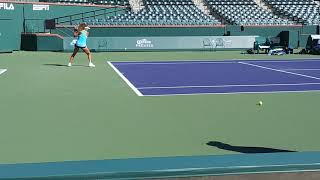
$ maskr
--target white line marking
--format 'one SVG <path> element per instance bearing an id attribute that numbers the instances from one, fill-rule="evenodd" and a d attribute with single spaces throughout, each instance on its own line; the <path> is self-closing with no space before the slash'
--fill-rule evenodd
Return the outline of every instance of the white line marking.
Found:
<path id="1" fill-rule="evenodd" d="M 130 81 L 116 68 L 111 62 L 107 61 L 107 62 L 116 73 L 120 76 L 133 91 L 139 96 L 143 96 L 143 95 Z"/>
<path id="2" fill-rule="evenodd" d="M 0 75 L 7 71 L 7 69 L 0 69 Z"/>
<path id="3" fill-rule="evenodd" d="M 156 97 L 159 96 L 159 97 L 166 96 L 186 96 L 203 95 L 227 95 L 248 94 L 270 94 L 287 93 L 291 93 L 308 92 L 320 92 L 320 90 L 300 90 L 298 91 L 267 91 L 261 92 L 263 91 L 257 92 L 237 92 L 219 93 L 198 93 L 178 94 L 165 94 L 149 95 L 145 94 L 144 96 Z"/>
<path id="4" fill-rule="evenodd" d="M 188 60 L 170 61 L 166 61 L 166 62 L 162 60 L 156 61 L 122 61 L 112 62 L 115 63 L 120 63 L 117 65 L 121 65 L 140 64 L 184 64 L 202 63 L 204 64 L 227 63 L 236 63 L 239 61 L 262 62 L 269 62 L 274 63 L 272 62 L 280 63 L 287 62 L 291 63 L 302 62 L 320 62 L 319 59 L 297 59 L 285 60 L 281 59 L 277 60 L 271 59 L 272 60 L 264 59 L 261 60 L 257 59 L 229 59 L 215 60 L 201 59 L 199 60 Z"/>
<path id="5" fill-rule="evenodd" d="M 157 172 L 155 173 L 162 172 L 176 172 L 195 171 L 199 171 L 220 169 L 224 170 L 225 169 L 229 169 L 238 168 L 242 169 L 242 172 L 229 172 L 231 173 L 225 172 L 210 172 L 206 173 L 196 174 L 194 176 L 215 175 L 236 175 L 255 174 L 275 173 L 296 172 L 316 172 L 320 171 L 320 169 L 319 168 L 307 169 L 284 170 L 266 170 L 262 169 L 258 171 L 243 171 L 243 169 L 248 168 L 266 168 L 270 167 L 269 165 L 265 165 L 267 166 L 248 166 L 220 167 L 213 167 L 197 168 L 193 168 L 173 169 L 155 170 L 151 170 L 151 172 Z M 319 163 L 315 163 L 311 164 L 301 164 L 301 166 L 308 166 L 319 165 Z M 271 165 L 271 166 L 272 167 L 287 166 L 285 165 L 274 165 L 276 166 Z M 101 173 L 104 173 L 104 171 L 101 171 L 93 174 Z M 187 175 L 183 175 L 180 177 L 190 177 Z M 291 165 L 289 164 L 288 164 L 287 168 L 294 168 L 289 166 Z M 146 172 L 144 171 L 133 171 L 136 172 Z"/>
<path id="6" fill-rule="evenodd" d="M 280 69 L 282 70 L 286 70 L 291 71 L 289 70 L 294 71 L 319 71 L 320 69 Z"/>
<path id="7" fill-rule="evenodd" d="M 192 171 L 199 170 L 216 169 L 232 169 L 239 168 L 237 169 L 254 168 L 262 168 L 279 167 L 283 167 L 300 166 L 319 166 L 320 164 L 320 163 L 312 163 L 308 164 L 282 164 L 276 165 L 278 164 L 272 165 L 254 166 L 236 166 L 218 167 L 213 167 L 195 168 L 190 168 L 176 169 L 158 170 L 153 170 L 158 172 L 165 171 L 167 172 L 172 171 Z"/>
<path id="8" fill-rule="evenodd" d="M 260 68 L 265 69 L 266 69 L 279 72 L 290 74 L 300 76 L 309 78 L 313 79 L 320 80 L 320 78 L 312 76 L 302 74 L 296 73 L 291 72 L 277 69 L 267 67 L 253 64 L 242 62 L 238 62 L 241 64 L 247 65 Z"/>
<path id="9" fill-rule="evenodd" d="M 238 63 L 235 61 L 231 61 L 227 62 L 229 61 L 224 62 L 220 61 L 201 61 L 197 62 L 193 61 L 187 62 L 189 61 L 182 61 L 178 62 L 174 61 L 172 62 L 122 62 L 124 63 L 120 62 L 114 62 L 119 64 L 117 65 L 157 65 L 176 64 L 180 65 L 181 64 L 225 64 Z"/>
<path id="10" fill-rule="evenodd" d="M 175 89 L 192 88 L 216 88 L 233 87 L 259 87 L 276 86 L 294 86 L 311 85 L 320 85 L 320 83 L 299 83 L 295 84 L 265 84 L 247 85 L 224 85 L 206 86 L 168 86 L 150 87 L 140 87 L 136 89 Z"/>
<path id="11" fill-rule="evenodd" d="M 231 59 L 233 60 L 240 61 L 244 61 L 259 62 L 268 62 L 275 63 L 273 62 L 279 63 L 288 62 L 292 63 L 303 62 L 319 62 L 320 59 L 316 59 L 312 58 L 308 59 L 303 59 L 297 58 L 295 59 L 289 59 L 291 60 L 285 59 L 281 59 L 277 60 L 273 59 Z"/>

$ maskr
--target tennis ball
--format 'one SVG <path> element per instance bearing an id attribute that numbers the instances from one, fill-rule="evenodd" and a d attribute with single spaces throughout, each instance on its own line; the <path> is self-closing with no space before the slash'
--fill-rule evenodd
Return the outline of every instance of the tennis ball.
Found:
<path id="1" fill-rule="evenodd" d="M 257 105 L 262 106 L 263 104 L 262 100 L 261 102 L 260 100 Z"/>

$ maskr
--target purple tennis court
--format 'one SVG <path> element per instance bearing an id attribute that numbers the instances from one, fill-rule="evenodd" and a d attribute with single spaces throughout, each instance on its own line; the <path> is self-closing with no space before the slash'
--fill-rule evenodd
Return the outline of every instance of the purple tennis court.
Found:
<path id="1" fill-rule="evenodd" d="M 129 86 L 138 96 L 155 96 L 174 95 L 209 94 L 249 93 L 264 93 L 285 92 L 316 91 L 320 90 L 320 60 L 225 60 L 223 61 L 185 61 L 163 62 L 107 62 Z"/>

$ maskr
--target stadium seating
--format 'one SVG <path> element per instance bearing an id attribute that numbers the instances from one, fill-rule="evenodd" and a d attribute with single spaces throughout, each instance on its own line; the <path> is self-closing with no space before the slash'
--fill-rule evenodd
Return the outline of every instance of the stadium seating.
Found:
<path id="1" fill-rule="evenodd" d="M 288 25 L 294 24 L 293 22 L 285 19 L 283 19 L 264 9 L 258 5 L 252 0 L 206 0 L 208 7 L 215 13 L 216 13 L 227 21 L 231 24 L 240 25 Z"/>
<path id="2" fill-rule="evenodd" d="M 320 8 L 314 1 L 310 0 L 265 0 L 266 3 L 276 12 L 300 23 L 307 25 L 318 25 L 319 23 L 319 12 L 320 14 L 319 8 Z"/>
<path id="3" fill-rule="evenodd" d="M 194 4 L 191 0 L 169 0 L 171 1 L 163 0 L 144 0 L 145 8 L 141 10 L 137 13 L 129 12 L 105 19 L 98 19 L 93 21 L 88 21 L 87 24 L 102 25 L 217 25 L 222 23 L 208 15 L 206 15 L 198 8 Z"/>
<path id="4" fill-rule="evenodd" d="M 296 24 L 315 25 L 319 25 L 319 6 L 312 0 L 261 0 L 268 5 L 269 10 L 267 10 L 258 5 L 254 0 L 204 0 L 205 4 L 211 11 L 213 15 L 208 15 L 204 13 L 196 6 L 192 0 L 142 0 L 143 4 L 143 8 L 137 12 L 133 12 L 129 10 L 125 13 L 102 19 L 97 19 L 93 18 L 85 20 L 85 22 L 91 25 L 221 25 L 222 20 L 225 24 L 244 25 L 292 25 Z M 86 3 L 93 4 L 114 5 L 129 6 L 129 0 L 40 0 L 62 3 L 73 3 L 77 4 Z"/>

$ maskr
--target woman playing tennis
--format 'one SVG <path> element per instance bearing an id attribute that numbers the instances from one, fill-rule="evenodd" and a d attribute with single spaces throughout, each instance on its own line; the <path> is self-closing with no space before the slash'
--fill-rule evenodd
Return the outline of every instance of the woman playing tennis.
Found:
<path id="1" fill-rule="evenodd" d="M 69 61 L 68 66 L 71 67 L 74 60 L 74 58 L 79 50 L 80 49 L 81 49 L 87 54 L 89 62 L 89 67 L 95 67 L 95 66 L 92 62 L 92 56 L 90 51 L 86 44 L 86 43 L 89 33 L 87 30 L 91 29 L 84 23 L 81 23 L 78 27 L 74 32 L 74 37 L 77 37 L 77 41 L 76 41 L 73 53 L 70 58 Z"/>

